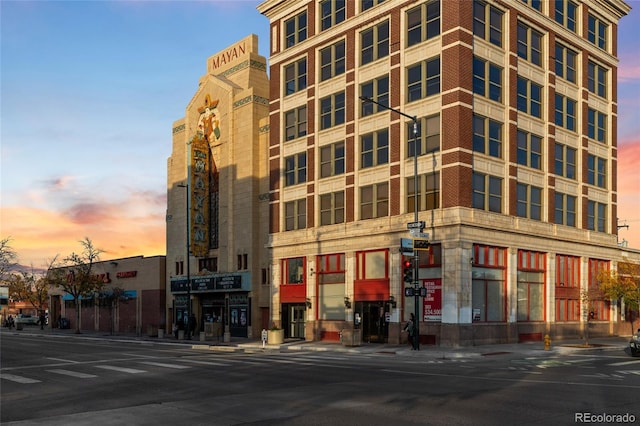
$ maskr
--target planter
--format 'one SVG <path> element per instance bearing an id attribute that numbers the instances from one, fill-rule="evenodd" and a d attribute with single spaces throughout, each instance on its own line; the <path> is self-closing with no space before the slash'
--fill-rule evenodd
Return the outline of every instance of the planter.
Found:
<path id="1" fill-rule="evenodd" d="M 281 344 L 284 342 L 284 329 L 276 329 L 274 330 L 268 330 L 268 344 L 272 345 Z"/>

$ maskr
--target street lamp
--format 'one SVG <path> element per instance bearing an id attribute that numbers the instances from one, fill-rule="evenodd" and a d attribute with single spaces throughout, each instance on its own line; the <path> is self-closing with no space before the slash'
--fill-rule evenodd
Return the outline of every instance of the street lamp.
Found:
<path id="1" fill-rule="evenodd" d="M 183 319 L 183 323 L 188 327 L 185 331 L 187 340 L 191 339 L 190 333 L 191 323 L 191 291 L 190 268 L 190 225 L 189 194 L 189 186 L 188 182 L 185 184 L 178 184 L 177 187 L 185 188 L 186 198 L 185 196 L 186 206 L 186 214 L 185 218 L 186 222 L 186 253 L 187 289 L 187 319 L 186 323 Z"/>
<path id="2" fill-rule="evenodd" d="M 418 154 L 417 139 L 418 127 L 417 116 L 411 116 L 401 111 L 380 103 L 372 99 L 362 96 L 360 96 L 361 101 L 366 102 L 373 103 L 380 107 L 391 111 L 405 117 L 410 118 L 413 122 L 414 150 L 414 223 L 418 223 L 418 192 L 419 188 L 418 181 L 418 169 L 417 164 Z M 415 318 L 414 329 L 414 333 L 417 338 L 414 339 L 414 349 L 419 350 L 420 346 L 419 337 L 419 302 L 420 298 L 419 275 L 419 251 L 414 249 L 414 274 L 413 281 L 414 287 L 415 307 L 414 314 Z"/>

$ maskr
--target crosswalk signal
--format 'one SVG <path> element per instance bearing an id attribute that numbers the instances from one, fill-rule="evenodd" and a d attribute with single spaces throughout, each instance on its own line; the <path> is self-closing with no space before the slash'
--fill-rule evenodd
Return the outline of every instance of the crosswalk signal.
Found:
<path id="1" fill-rule="evenodd" d="M 405 260 L 403 264 L 403 278 L 404 282 L 413 282 L 414 280 L 414 273 L 413 262 L 410 260 Z"/>

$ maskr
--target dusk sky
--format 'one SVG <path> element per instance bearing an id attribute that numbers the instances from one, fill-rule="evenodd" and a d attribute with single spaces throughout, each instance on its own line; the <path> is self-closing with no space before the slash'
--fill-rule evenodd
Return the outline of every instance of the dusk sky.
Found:
<path id="1" fill-rule="evenodd" d="M 268 20 L 255 9 L 262 2 L 253 0 L 173 1 L 0 1 L 1 70 L 0 103 L 1 149 L 0 156 L 0 238 L 10 237 L 21 264 L 42 267 L 55 255 L 65 256 L 80 249 L 79 241 L 88 236 L 103 251 L 102 260 L 139 255 L 165 255 L 166 163 L 171 152 L 172 122 L 184 116 L 185 108 L 198 87 L 199 78 L 206 72 L 206 58 L 252 33 L 259 35 L 259 53 L 268 58 L 269 33 Z M 637 46 L 640 35 L 640 0 L 631 0 L 632 12 L 619 23 L 618 148 L 618 218 L 630 228 L 620 230 L 619 240 L 626 239 L 631 247 L 640 248 L 640 57 Z"/>

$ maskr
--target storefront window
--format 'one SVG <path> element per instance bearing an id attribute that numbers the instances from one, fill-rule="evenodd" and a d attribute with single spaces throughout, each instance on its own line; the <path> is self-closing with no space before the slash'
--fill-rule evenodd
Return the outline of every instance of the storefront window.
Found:
<path id="1" fill-rule="evenodd" d="M 473 322 L 502 322 L 506 320 L 506 282 L 505 278 L 506 268 L 504 268 L 506 252 L 504 248 L 475 245 L 472 272 L 472 318 Z"/>
<path id="2" fill-rule="evenodd" d="M 300 257 L 301 258 L 294 258 L 286 259 L 283 261 L 285 272 L 283 275 L 285 279 L 284 285 L 291 284 L 304 284 L 304 258 Z"/>
<path id="3" fill-rule="evenodd" d="M 544 320 L 544 288 L 545 266 L 545 254 L 531 251 L 520 250 L 518 253 L 517 298 L 517 321 L 540 321 Z"/>

